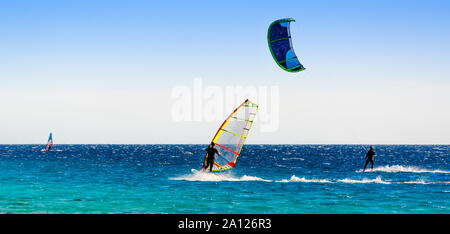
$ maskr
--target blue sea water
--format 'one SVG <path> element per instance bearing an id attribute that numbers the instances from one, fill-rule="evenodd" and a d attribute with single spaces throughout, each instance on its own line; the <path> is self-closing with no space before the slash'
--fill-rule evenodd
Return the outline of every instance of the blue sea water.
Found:
<path id="1" fill-rule="evenodd" d="M 365 152 L 360 145 L 246 145 L 234 169 L 220 173 L 196 173 L 191 169 L 199 169 L 204 157 L 206 145 L 55 145 L 52 151 L 45 152 L 42 145 L 0 145 L 0 213 L 160 213 L 179 214 L 216 213 L 235 214 L 258 213 L 279 214 L 320 213 L 324 214 L 339 213 L 450 213 L 450 145 L 376 145 L 375 169 L 362 172 Z"/>

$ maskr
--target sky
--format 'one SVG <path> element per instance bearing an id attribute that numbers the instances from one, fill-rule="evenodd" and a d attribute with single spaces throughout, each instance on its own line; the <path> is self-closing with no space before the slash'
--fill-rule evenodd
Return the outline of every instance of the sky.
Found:
<path id="1" fill-rule="evenodd" d="M 182 100 L 173 94 L 177 88 L 183 88 L 193 96 L 200 92 L 203 98 L 200 103 L 202 107 L 208 106 L 208 90 L 213 87 L 216 92 L 226 92 L 225 87 L 275 88 L 276 92 L 264 96 L 262 91 L 248 96 L 259 101 L 260 111 L 246 143 L 254 144 L 450 144 L 450 14 L 450 2 L 437 0 L 359 1 L 346 0 L 340 1 L 211 1 L 71 0 L 65 1 L 47 0 L 35 1 L 18 0 L 0 2 L 0 144 L 45 144 L 49 132 L 53 132 L 55 144 L 208 144 L 221 123 L 233 109 L 218 100 L 221 111 L 214 113 L 215 118 L 208 118 L 208 112 L 202 112 L 203 119 L 177 120 L 173 113 L 174 107 Z M 280 69 L 274 61 L 267 46 L 267 29 L 271 22 L 281 18 L 294 18 L 291 28 L 292 42 L 296 53 L 306 70 L 298 73 L 289 73 Z M 235 104 L 243 101 L 231 94 Z M 199 91 L 194 88 L 199 81 L 203 86 Z M 189 111 L 196 112 L 198 108 L 188 106 Z M 269 121 L 272 127 L 266 128 Z"/>

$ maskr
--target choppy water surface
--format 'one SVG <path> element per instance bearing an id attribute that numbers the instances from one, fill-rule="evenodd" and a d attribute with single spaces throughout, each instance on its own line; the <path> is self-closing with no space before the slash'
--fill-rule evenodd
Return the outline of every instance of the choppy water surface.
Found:
<path id="1" fill-rule="evenodd" d="M 0 213 L 284 213 L 450 213 L 450 145 L 376 145 L 375 169 L 362 171 L 365 153 L 360 145 L 245 145 L 235 169 L 221 173 L 196 173 L 191 169 L 200 169 L 206 145 L 56 145 L 51 152 L 42 151 L 43 146 L 33 145 L 0 145 Z"/>

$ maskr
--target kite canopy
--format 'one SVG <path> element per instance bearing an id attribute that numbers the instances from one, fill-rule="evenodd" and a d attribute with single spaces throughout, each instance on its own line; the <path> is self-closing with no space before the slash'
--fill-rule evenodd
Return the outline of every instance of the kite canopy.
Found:
<path id="1" fill-rule="evenodd" d="M 242 148 L 255 118 L 258 106 L 248 100 L 246 100 L 231 113 L 221 126 L 213 138 L 212 143 L 215 143 L 215 147 L 220 153 L 220 155 L 215 155 L 214 165 L 213 166 L 212 171 L 221 171 L 230 169 L 234 167 L 239 156 Z M 202 169 L 205 169 L 206 162 L 208 154 L 206 156 L 203 163 Z"/>
<path id="2" fill-rule="evenodd" d="M 305 69 L 298 59 L 294 52 L 290 32 L 290 22 L 294 22 L 294 19 L 289 18 L 287 19 L 282 19 L 274 21 L 269 27 L 268 32 L 268 41 L 270 50 L 273 57 L 279 66 L 286 71 L 291 72 L 297 72 L 301 71 Z"/>

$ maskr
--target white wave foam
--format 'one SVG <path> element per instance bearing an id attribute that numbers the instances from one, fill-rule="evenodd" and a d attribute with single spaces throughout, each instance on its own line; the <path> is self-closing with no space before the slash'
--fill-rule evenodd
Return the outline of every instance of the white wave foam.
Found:
<path id="1" fill-rule="evenodd" d="M 289 183 L 293 182 L 308 183 L 336 183 L 359 184 L 371 183 L 384 184 L 427 184 L 446 183 L 450 183 L 450 182 L 428 182 L 423 179 L 419 179 L 415 181 L 405 181 L 401 182 L 393 181 L 386 181 L 382 180 L 381 176 L 378 176 L 374 179 L 362 178 L 364 179 L 355 179 L 347 178 L 334 180 L 326 179 L 308 179 L 304 177 L 299 177 L 292 175 L 289 179 L 275 180 L 269 180 L 254 176 L 244 175 L 240 177 L 236 177 L 229 173 L 211 173 L 196 171 L 191 174 L 183 175 L 178 177 L 168 178 L 171 180 L 199 181 L 211 182 L 232 181 L 253 181 L 270 182 Z"/>
<path id="2" fill-rule="evenodd" d="M 439 182 L 427 182 L 423 179 L 419 179 L 415 181 L 395 182 L 389 181 L 385 181 L 379 176 L 374 179 L 368 179 L 366 178 L 359 180 L 352 179 L 348 178 L 336 180 L 322 179 L 307 179 L 304 177 L 299 178 L 294 175 L 289 179 L 285 179 L 274 181 L 277 182 L 286 183 L 293 182 L 314 183 L 342 183 L 359 184 L 368 183 L 389 184 L 434 184 Z M 442 183 L 446 183 L 448 182 L 444 182 Z"/>
<path id="3" fill-rule="evenodd" d="M 434 182 L 428 182 L 422 179 L 420 179 L 416 181 L 397 182 L 396 183 L 414 184 L 446 184 L 450 183 L 450 182 L 444 182 L 440 181 Z"/>
<path id="4" fill-rule="evenodd" d="M 211 182 L 230 181 L 257 181 L 268 182 L 272 182 L 272 180 L 266 180 L 259 177 L 253 176 L 244 175 L 244 176 L 237 178 L 230 174 L 210 173 L 198 171 L 199 172 L 195 172 L 192 174 L 187 175 L 171 178 L 168 179 L 172 180 L 176 180 L 197 181 L 213 181 Z"/>
<path id="5" fill-rule="evenodd" d="M 347 178 L 339 180 L 338 181 L 338 182 L 347 183 L 373 183 L 386 184 L 390 184 L 390 182 L 383 181 L 380 176 L 379 176 L 374 179 L 369 179 L 365 178 L 361 180 L 356 180 Z"/>
<path id="6" fill-rule="evenodd" d="M 433 184 L 430 182 L 426 182 L 426 181 L 422 179 L 419 179 L 415 181 L 407 181 L 402 183 L 411 184 Z"/>
<path id="7" fill-rule="evenodd" d="M 432 170 L 417 168 L 419 167 L 409 166 L 394 165 L 392 166 L 387 165 L 385 166 L 377 167 L 372 170 L 373 169 L 366 169 L 365 173 L 366 172 L 384 172 L 395 173 L 400 172 L 419 173 L 450 173 L 450 171 L 438 170 Z M 355 171 L 358 172 L 363 172 L 362 168 L 361 170 Z"/>
<path id="8" fill-rule="evenodd" d="M 283 161 L 290 160 L 297 160 L 304 161 L 304 158 L 292 157 L 294 158 L 282 158 Z"/>
<path id="9" fill-rule="evenodd" d="M 285 179 L 276 181 L 277 182 L 287 183 L 290 182 L 296 182 L 313 183 L 332 183 L 332 182 L 326 179 L 306 179 L 305 177 L 299 178 L 294 175 L 288 180 Z"/>

